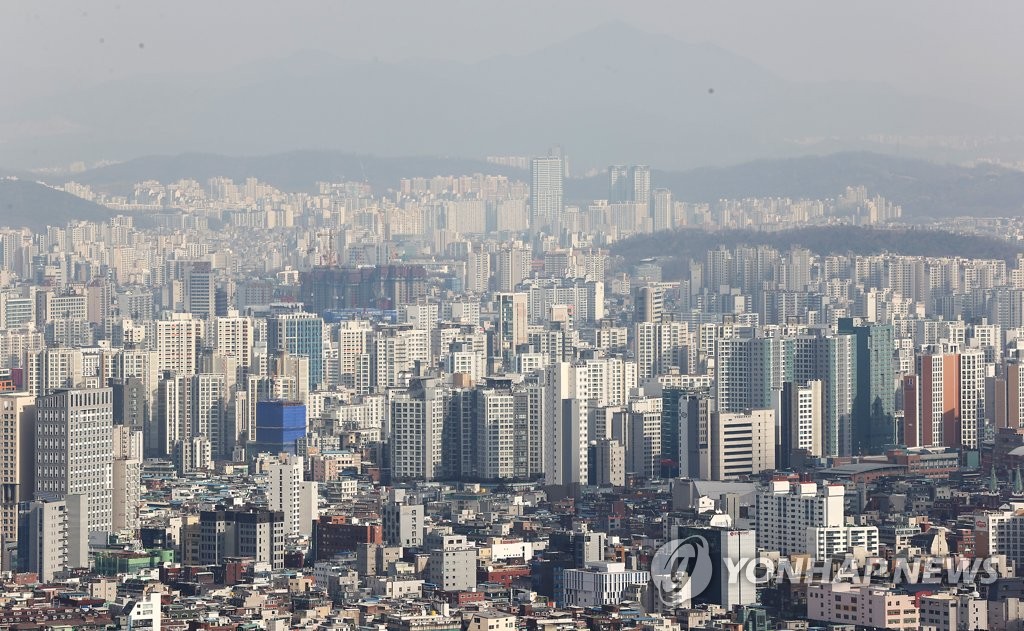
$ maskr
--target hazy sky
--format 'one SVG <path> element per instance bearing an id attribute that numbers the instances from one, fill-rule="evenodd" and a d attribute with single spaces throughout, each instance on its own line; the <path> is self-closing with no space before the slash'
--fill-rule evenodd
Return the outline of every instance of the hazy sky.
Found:
<path id="1" fill-rule="evenodd" d="M 392 1 L 168 0 L 160 2 L 141 0 L 2 0 L 0 8 L 0 99 L 31 98 L 51 93 L 61 87 L 155 72 L 221 70 L 251 61 L 284 56 L 299 50 L 321 50 L 345 57 L 392 59 L 426 58 L 474 60 L 490 56 L 532 51 L 612 20 L 621 20 L 642 29 L 666 33 L 691 42 L 707 41 L 751 59 L 783 77 L 800 80 L 880 80 L 926 94 L 945 94 L 962 101 L 1014 106 L 1024 97 L 1019 65 L 1024 56 L 1024 38 L 1020 38 L 1024 1 L 1006 0 L 979 3 L 960 0 L 881 0 L 830 2 L 820 0 L 668 1 L 654 2 L 611 0 L 442 0 Z"/>

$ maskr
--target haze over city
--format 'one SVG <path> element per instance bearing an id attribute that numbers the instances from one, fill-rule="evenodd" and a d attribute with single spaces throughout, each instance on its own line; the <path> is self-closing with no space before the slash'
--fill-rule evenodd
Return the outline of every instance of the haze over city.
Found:
<path id="1" fill-rule="evenodd" d="M 649 162 L 661 168 L 732 164 L 756 158 L 851 149 L 868 149 L 961 160 L 981 157 L 977 143 L 995 157 L 1021 158 L 1017 112 L 1024 90 L 1013 78 L 1023 50 L 1014 30 L 1024 11 L 1014 2 L 987 3 L 984 12 L 960 2 L 759 3 L 755 2 L 701 3 L 528 2 L 503 5 L 445 0 L 422 4 L 225 2 L 133 3 L 9 2 L 0 7 L 0 46 L 8 62 L 0 71 L 5 96 L 0 101 L 0 168 L 38 168 L 78 160 L 124 160 L 142 155 L 200 151 L 246 155 L 315 148 L 387 155 L 473 155 L 526 150 L 555 141 L 576 148 L 582 166 L 599 167 L 615 159 Z M 502 126 L 488 125 L 485 111 L 505 121 Z"/>
<path id="2" fill-rule="evenodd" d="M 1024 366 L 1024 131 L 1020 3 L 902 2 L 269 2 L 11 2 L 0 3 L 0 528 L 0 629 L 359 631 L 1016 631 L 1024 626 Z"/>

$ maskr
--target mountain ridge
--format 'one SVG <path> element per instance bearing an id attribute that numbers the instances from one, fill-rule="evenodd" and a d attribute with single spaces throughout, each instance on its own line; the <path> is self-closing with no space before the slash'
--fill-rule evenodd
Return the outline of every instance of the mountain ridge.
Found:
<path id="1" fill-rule="evenodd" d="M 869 134 L 924 134 L 987 133 L 996 125 L 992 113 L 951 101 L 905 94 L 890 86 L 852 82 L 811 83 L 786 81 L 746 58 L 707 43 L 690 43 L 616 23 L 586 31 L 530 53 L 494 57 L 471 63 L 452 62 L 351 60 L 309 51 L 221 72 L 150 76 L 120 80 L 0 110 L 0 130 L 7 139 L 1 147 L 8 160 L 25 162 L 118 159 L 138 155 L 187 153 L 268 154 L 308 147 L 396 155 L 486 155 L 495 153 L 536 154 L 553 144 L 561 144 L 582 163 L 649 162 L 675 169 L 807 153 L 806 138 L 820 138 L 849 150 Z M 23 131 L 54 128 L 46 134 Z M 59 129 L 45 122 L 62 121 Z"/>
<path id="2" fill-rule="evenodd" d="M 105 207 L 34 181 L 14 178 L 0 178 L 0 226 L 16 229 L 26 227 L 36 232 L 43 232 L 48 225 L 62 226 L 71 221 L 103 221 L 115 215 L 113 211 Z"/>

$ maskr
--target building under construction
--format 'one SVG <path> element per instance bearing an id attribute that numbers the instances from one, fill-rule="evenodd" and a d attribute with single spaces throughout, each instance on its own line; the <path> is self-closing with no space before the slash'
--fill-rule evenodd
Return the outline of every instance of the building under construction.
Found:
<path id="1" fill-rule="evenodd" d="M 426 272 L 424 267 L 419 265 L 383 265 L 360 267 L 320 266 L 301 274 L 301 300 L 308 310 L 321 314 L 328 310 L 351 309 L 360 308 L 394 310 L 425 295 L 426 287 Z"/>

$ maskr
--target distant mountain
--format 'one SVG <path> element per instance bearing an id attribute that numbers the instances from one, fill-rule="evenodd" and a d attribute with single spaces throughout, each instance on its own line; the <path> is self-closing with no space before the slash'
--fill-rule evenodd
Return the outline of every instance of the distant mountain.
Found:
<path id="1" fill-rule="evenodd" d="M 818 255 L 848 254 L 872 255 L 885 252 L 913 256 L 959 256 L 1012 261 L 1024 250 L 1018 245 L 990 237 L 957 234 L 950 231 L 911 228 L 888 229 L 850 226 L 817 226 L 774 232 L 743 230 L 729 230 L 710 232 L 699 230 L 667 231 L 633 237 L 614 244 L 610 250 L 630 265 L 651 257 L 659 258 L 666 279 L 681 279 L 689 272 L 688 260 L 704 260 L 708 251 L 723 246 L 730 249 L 739 245 L 755 246 L 766 245 L 784 251 L 794 247 L 806 248 Z"/>
<path id="2" fill-rule="evenodd" d="M 73 220 L 101 221 L 113 216 L 113 212 L 102 206 L 33 181 L 18 179 L 0 179 L 0 227 L 10 227 L 15 228 L 28 227 L 36 231 L 44 231 L 48 225 L 62 226 Z"/>
<path id="3" fill-rule="evenodd" d="M 483 173 L 527 179 L 526 172 L 477 160 L 439 157 L 420 157 L 386 158 L 325 151 L 296 151 L 287 153 L 253 157 L 226 156 L 213 154 L 184 154 L 173 156 L 149 156 L 91 170 L 75 175 L 73 179 L 101 190 L 125 193 L 131 190 L 132 185 L 143 180 L 154 179 L 167 183 L 183 179 L 194 179 L 204 184 L 208 178 L 226 176 L 241 184 L 248 177 L 255 177 L 285 191 L 312 191 L 317 181 L 365 181 L 378 193 L 397 188 L 402 178 Z"/>
<path id="4" fill-rule="evenodd" d="M 382 155 L 487 155 L 495 153 L 535 154 L 558 142 L 582 163 L 642 162 L 678 169 L 710 164 L 727 164 L 758 157 L 775 157 L 874 146 L 857 139 L 873 135 L 1013 134 L 1020 121 L 950 101 L 909 95 L 886 85 L 860 82 L 798 83 L 785 80 L 748 60 L 709 44 L 691 44 L 616 22 L 572 37 L 563 42 L 526 55 L 499 57 L 475 63 L 349 61 L 318 53 L 303 53 L 207 75 L 150 75 L 108 83 L 20 105 L 0 106 L 0 152 L 11 167 L 189 152 L 255 155 L 310 148 Z"/>
<path id="5" fill-rule="evenodd" d="M 755 161 L 730 167 L 706 167 L 683 172 L 652 171 L 652 186 L 670 189 L 679 201 L 708 202 L 723 198 L 761 197 L 830 198 L 838 195 L 848 186 L 865 185 L 871 195 L 879 194 L 904 206 L 904 217 L 915 218 L 960 216 L 1012 216 L 1024 213 L 1024 173 L 988 164 L 966 167 L 864 152 L 855 152 L 787 159 Z M 607 175 L 567 181 L 566 196 L 576 201 L 607 197 L 608 192 Z"/>

